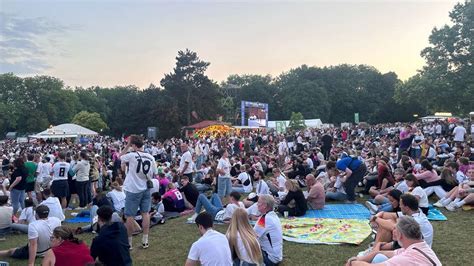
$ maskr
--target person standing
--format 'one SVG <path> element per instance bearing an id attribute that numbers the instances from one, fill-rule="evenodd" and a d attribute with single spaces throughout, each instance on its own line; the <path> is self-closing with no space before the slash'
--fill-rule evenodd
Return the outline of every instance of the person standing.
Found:
<path id="1" fill-rule="evenodd" d="M 32 154 L 28 154 L 27 157 L 27 161 L 25 164 L 25 166 L 27 170 L 28 175 L 26 179 L 26 183 L 25 190 L 29 198 L 30 198 L 34 199 L 33 194 L 33 193 L 35 189 L 35 184 L 37 173 L 37 164 L 38 163 L 34 162 L 35 156 Z"/>
<path id="2" fill-rule="evenodd" d="M 462 122 L 458 122 L 456 127 L 453 129 L 454 141 L 457 143 L 462 143 L 464 141 L 464 137 L 466 133 L 466 129 L 463 126 Z"/>
<path id="3" fill-rule="evenodd" d="M 130 248 L 132 248 L 132 235 L 134 231 L 134 227 L 135 221 L 134 219 L 139 209 L 143 219 L 142 224 L 143 229 L 142 246 L 145 249 L 149 247 L 148 238 L 150 219 L 149 213 L 151 206 L 151 196 L 150 187 L 147 185 L 147 181 L 152 179 L 157 173 L 157 168 L 156 163 L 152 155 L 144 152 L 143 149 L 143 138 L 136 135 L 131 135 L 128 140 L 127 144 L 121 152 L 120 157 L 122 165 L 122 170 L 127 173 L 124 183 L 124 189 L 126 196 L 124 213 L 126 217 L 126 224 Z"/>
<path id="4" fill-rule="evenodd" d="M 9 188 L 11 201 L 13 209 L 13 214 L 14 216 L 19 209 L 24 209 L 25 205 L 24 204 L 25 196 L 26 180 L 28 175 L 28 171 L 24 164 L 23 158 L 19 157 L 19 158 L 15 159 L 13 165 L 14 165 L 14 169 L 11 175 L 10 185 Z"/>
<path id="5" fill-rule="evenodd" d="M 73 170 L 76 175 L 76 180 L 75 184 L 77 193 L 79 197 L 79 204 L 80 208 L 84 208 L 87 204 L 91 202 L 91 185 L 89 179 L 90 168 L 90 164 L 88 160 L 88 156 L 86 151 L 80 151 L 80 160 L 74 165 Z"/>
<path id="6" fill-rule="evenodd" d="M 180 148 L 181 146 L 182 157 L 181 155 L 179 167 L 180 175 L 181 176 L 185 175 L 189 178 L 189 182 L 193 183 L 193 175 L 192 177 L 193 169 L 193 165 L 192 156 L 188 146 L 185 142 L 182 142 Z"/>
<path id="7" fill-rule="evenodd" d="M 52 169 L 53 177 L 53 181 L 51 186 L 51 190 L 52 194 L 60 200 L 62 208 L 65 209 L 66 207 L 66 198 L 69 193 L 68 178 L 67 174 L 68 174 L 70 168 L 70 164 L 65 161 L 66 157 L 65 153 L 62 152 L 58 154 L 59 161 L 54 164 Z"/>
<path id="8" fill-rule="evenodd" d="M 232 190 L 231 176 L 230 174 L 231 166 L 230 162 L 228 158 L 228 151 L 224 149 L 224 150 L 221 151 L 221 157 L 218 162 L 217 168 L 218 176 L 218 194 L 222 201 L 223 197 L 224 198 L 229 196 Z"/>

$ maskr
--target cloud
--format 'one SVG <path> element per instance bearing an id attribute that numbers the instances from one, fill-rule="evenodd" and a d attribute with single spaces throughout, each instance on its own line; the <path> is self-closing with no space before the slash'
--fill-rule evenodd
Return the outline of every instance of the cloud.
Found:
<path id="1" fill-rule="evenodd" d="M 38 74 L 52 67 L 45 62 L 47 57 L 53 55 L 53 52 L 47 49 L 47 47 L 57 47 L 60 42 L 61 38 L 65 36 L 70 31 L 76 29 L 68 26 L 61 25 L 45 17 L 27 18 L 18 17 L 14 15 L 0 12 L 0 73 L 8 72 L 12 72 L 16 74 Z"/>

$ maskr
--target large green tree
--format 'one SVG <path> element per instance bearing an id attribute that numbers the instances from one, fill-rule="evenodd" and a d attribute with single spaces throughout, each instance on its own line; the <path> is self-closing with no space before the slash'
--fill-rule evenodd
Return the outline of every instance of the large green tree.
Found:
<path id="1" fill-rule="evenodd" d="M 99 113 L 83 111 L 81 111 L 73 117 L 72 122 L 73 123 L 77 124 L 95 131 L 98 132 L 102 132 L 108 128 L 107 124 L 101 118 Z"/>
<path id="2" fill-rule="evenodd" d="M 454 8 L 449 15 L 452 24 L 444 26 L 440 28 L 434 28 L 429 38 L 430 46 L 424 49 L 420 54 L 426 59 L 426 64 L 422 69 L 421 73 L 411 78 L 400 87 L 397 93 L 397 99 L 402 102 L 406 102 L 410 101 L 412 97 L 416 97 L 419 104 L 431 112 L 440 111 L 449 111 L 457 114 L 465 115 L 474 109 L 474 1 L 465 1 L 465 2 L 456 4 Z"/>
<path id="3" fill-rule="evenodd" d="M 179 124 L 182 126 L 205 119 L 216 119 L 216 115 L 220 113 L 219 96 L 218 85 L 207 77 L 205 73 L 210 63 L 202 60 L 198 57 L 197 53 L 187 49 L 184 51 L 179 51 L 176 60 L 176 65 L 173 72 L 166 75 L 161 81 L 161 85 L 164 89 L 167 96 L 174 100 L 178 108 L 179 118 Z"/>

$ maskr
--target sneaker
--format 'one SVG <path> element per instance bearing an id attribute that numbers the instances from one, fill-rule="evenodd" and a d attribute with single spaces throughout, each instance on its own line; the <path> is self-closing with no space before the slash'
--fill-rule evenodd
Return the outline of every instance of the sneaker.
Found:
<path id="1" fill-rule="evenodd" d="M 143 249 L 147 249 L 149 247 L 149 243 L 142 243 L 142 247 Z"/>
<path id="2" fill-rule="evenodd" d="M 445 207 L 446 209 L 452 212 L 456 210 L 457 208 L 456 204 L 453 202 L 452 202 L 446 206 Z"/>
<path id="3" fill-rule="evenodd" d="M 369 247 L 369 248 L 365 250 L 358 253 L 357 257 L 361 257 L 365 256 L 372 251 L 372 247 Z"/>
<path id="4" fill-rule="evenodd" d="M 369 210 L 371 213 L 375 213 L 374 214 L 378 212 L 378 206 L 368 201 L 367 202 L 366 200 L 365 205 Z"/>
<path id="5" fill-rule="evenodd" d="M 438 200 L 437 202 L 432 205 L 439 208 L 444 207 L 445 207 L 443 203 L 442 204 L 442 200 Z"/>

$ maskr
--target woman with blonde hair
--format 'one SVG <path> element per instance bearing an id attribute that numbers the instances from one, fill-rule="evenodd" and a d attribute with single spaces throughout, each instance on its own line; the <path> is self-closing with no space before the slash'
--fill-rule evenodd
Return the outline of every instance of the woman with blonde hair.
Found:
<path id="1" fill-rule="evenodd" d="M 303 193 L 296 180 L 289 179 L 285 183 L 286 188 L 288 192 L 284 199 L 280 203 L 278 207 L 278 212 L 283 215 L 287 211 L 289 216 L 302 216 L 306 213 L 307 209 L 307 201 Z M 294 200 L 294 204 L 290 203 Z"/>
<path id="2" fill-rule="evenodd" d="M 263 265 L 263 259 L 261 249 L 257 235 L 249 223 L 247 213 L 244 208 L 237 208 L 234 212 L 226 234 L 234 261 L 234 266 L 242 266 Z"/>

